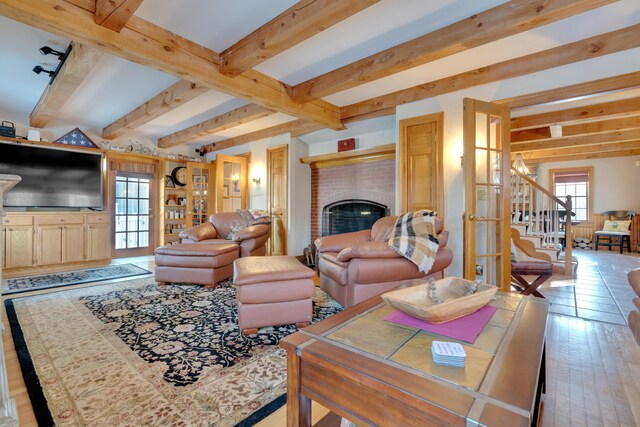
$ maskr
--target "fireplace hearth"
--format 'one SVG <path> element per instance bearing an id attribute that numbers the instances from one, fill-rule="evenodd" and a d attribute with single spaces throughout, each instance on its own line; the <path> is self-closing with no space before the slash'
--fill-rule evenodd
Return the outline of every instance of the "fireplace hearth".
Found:
<path id="1" fill-rule="evenodd" d="M 338 234 L 369 229 L 380 218 L 389 215 L 389 209 L 384 205 L 372 201 L 364 200 L 351 199 L 335 202 L 327 205 L 323 208 L 322 221 L 322 236 Z"/>

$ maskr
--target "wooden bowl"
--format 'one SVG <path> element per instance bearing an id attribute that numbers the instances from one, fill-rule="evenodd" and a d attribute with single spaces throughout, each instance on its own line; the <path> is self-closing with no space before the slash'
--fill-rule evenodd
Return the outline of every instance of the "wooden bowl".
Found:
<path id="1" fill-rule="evenodd" d="M 385 293 L 381 295 L 384 301 L 396 309 L 419 319 L 435 324 L 447 322 L 472 313 L 478 310 L 491 301 L 498 289 L 497 287 L 485 284 L 479 284 L 476 291 L 472 294 L 458 297 L 444 298 L 444 302 L 436 305 L 430 297 L 430 285 L 425 280 L 424 284 Z M 466 289 L 467 284 L 471 282 L 455 276 L 435 281 L 436 289 L 439 295 L 456 294 L 446 291 L 458 286 L 462 289 Z"/>

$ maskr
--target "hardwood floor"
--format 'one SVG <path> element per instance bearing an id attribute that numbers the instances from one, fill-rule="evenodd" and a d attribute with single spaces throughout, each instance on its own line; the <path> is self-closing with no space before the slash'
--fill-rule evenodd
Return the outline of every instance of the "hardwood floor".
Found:
<path id="1" fill-rule="evenodd" d="M 550 318 L 547 342 L 547 391 L 544 402 L 541 426 L 640 426 L 640 349 L 626 326 L 587 320 L 552 313 Z M 628 270 L 637 267 L 640 262 L 638 254 L 615 255 L 605 252 L 585 251 L 579 254 L 583 276 L 593 276 L 596 270 L 605 286 L 618 285 L 621 295 L 626 295 L 623 278 Z M 8 371 L 11 398 L 16 399 L 21 426 L 37 426 L 35 420 L 5 315 L 3 315 L 4 334 L 3 339 Z M 286 426 L 286 407 L 282 408 L 256 425 L 261 427 Z M 153 272 L 155 267 L 152 256 L 114 260 L 114 264 L 131 262 Z M 327 410 L 314 403 L 313 410 L 315 423 L 326 414 Z"/>

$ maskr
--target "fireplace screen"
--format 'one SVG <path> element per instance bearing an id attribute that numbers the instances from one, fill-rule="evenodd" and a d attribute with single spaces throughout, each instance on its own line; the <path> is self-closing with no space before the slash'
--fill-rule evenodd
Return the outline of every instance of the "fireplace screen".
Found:
<path id="1" fill-rule="evenodd" d="M 365 200 L 343 200 L 327 205 L 323 208 L 322 225 L 322 236 L 331 235 L 363 230 L 370 229 L 375 221 L 380 218 L 389 214 L 387 207 L 381 204 Z"/>

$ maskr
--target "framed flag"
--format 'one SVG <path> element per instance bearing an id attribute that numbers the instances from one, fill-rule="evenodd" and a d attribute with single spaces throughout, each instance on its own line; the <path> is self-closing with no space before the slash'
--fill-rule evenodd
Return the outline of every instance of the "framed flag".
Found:
<path id="1" fill-rule="evenodd" d="M 79 128 L 76 128 L 54 141 L 55 144 L 69 145 L 73 146 L 77 146 L 89 148 L 99 148 L 93 141 L 82 132 Z"/>

